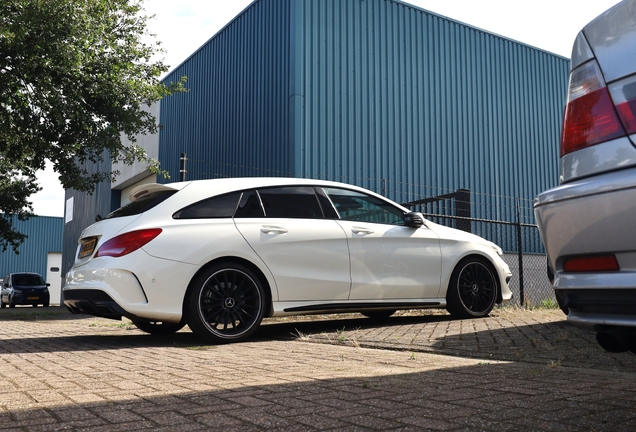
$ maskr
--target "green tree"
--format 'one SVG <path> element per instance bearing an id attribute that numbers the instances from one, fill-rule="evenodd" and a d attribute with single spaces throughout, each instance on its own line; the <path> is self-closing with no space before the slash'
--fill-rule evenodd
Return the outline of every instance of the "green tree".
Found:
<path id="1" fill-rule="evenodd" d="M 102 161 L 105 153 L 114 161 L 131 163 L 135 160 L 147 161 L 157 171 L 157 163 L 146 159 L 145 151 L 134 144 L 136 135 L 157 132 L 156 118 L 143 109 L 165 96 L 183 90 L 184 78 L 176 83 L 164 84 L 158 78 L 168 69 L 161 61 L 153 60 L 154 54 L 162 52 L 161 46 L 147 30 L 146 23 L 151 17 L 143 15 L 142 0 L 1 0 L 0 13 L 0 243 L 5 251 L 10 245 L 16 252 L 25 237 L 10 225 L 14 215 L 23 220 L 34 214 L 29 196 L 41 189 L 36 180 L 36 172 L 44 168 L 46 159 L 51 161 L 64 187 L 92 193 L 98 183 L 116 176 L 116 172 L 89 173 L 85 164 Z M 125 148 L 122 137 L 127 137 L 134 145 Z"/>

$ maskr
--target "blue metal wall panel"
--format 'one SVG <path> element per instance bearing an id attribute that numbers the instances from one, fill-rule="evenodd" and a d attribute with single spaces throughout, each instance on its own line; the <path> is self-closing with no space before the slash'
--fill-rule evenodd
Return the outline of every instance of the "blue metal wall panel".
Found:
<path id="1" fill-rule="evenodd" d="M 300 61 L 299 92 L 302 97 L 302 113 L 297 115 L 301 135 L 296 142 L 296 175 L 345 181 L 383 192 L 392 199 L 403 202 L 467 187 L 482 207 L 473 208 L 473 216 L 515 220 L 516 209 L 514 197 L 524 198 L 523 222 L 533 223 L 532 211 L 528 202 L 539 192 L 557 184 L 558 143 L 570 60 L 468 26 L 398 1 L 386 0 L 296 0 L 296 17 L 302 20 L 302 42 L 296 44 L 293 59 Z"/>
<path id="2" fill-rule="evenodd" d="M 177 181 L 179 177 L 179 155 L 182 151 L 188 155 L 187 179 L 197 179 L 234 176 L 292 176 L 293 148 L 290 144 L 289 100 L 290 72 L 289 52 L 290 30 L 290 0 L 262 0 L 254 3 L 165 78 L 163 82 L 173 82 L 186 75 L 189 92 L 167 97 L 161 101 L 161 122 L 164 127 L 160 133 L 159 159 L 171 177 L 170 181 Z"/>
<path id="3" fill-rule="evenodd" d="M 118 206 L 120 200 L 113 200 L 112 196 L 115 191 L 111 191 L 111 185 L 109 180 L 98 185 L 92 195 L 70 189 L 65 191 L 65 201 L 73 196 L 73 216 L 71 221 L 63 225 L 64 232 L 63 243 L 62 266 L 63 275 L 70 270 L 75 260 L 75 255 L 77 251 L 78 241 L 83 230 L 95 222 L 97 215 L 105 216 L 113 210 L 113 203 Z M 110 172 L 111 166 L 109 155 L 106 151 L 102 156 L 104 161 L 93 164 L 86 164 L 86 168 L 89 173 L 104 172 Z"/>
<path id="4" fill-rule="evenodd" d="M 165 98 L 162 102 L 159 160 L 175 182 L 178 178 L 180 152 L 188 154 L 188 179 L 236 176 L 288 176 L 320 178 L 348 182 L 372 189 L 400 202 L 438 195 L 464 187 L 472 190 L 474 217 L 516 221 L 516 197 L 520 197 L 522 222 L 534 223 L 531 201 L 537 193 L 557 184 L 558 144 L 569 66 L 567 59 L 448 19 L 396 0 L 257 0 L 167 77 L 167 83 L 187 75 L 190 92 Z M 529 240 L 529 250 L 541 249 L 540 240 L 534 237 Z"/>
<path id="5" fill-rule="evenodd" d="M 5 251 L 0 253 L 0 278 L 3 278 L 5 274 L 12 272 L 19 272 L 23 271 L 40 273 L 45 278 L 47 274 L 47 255 L 49 252 L 56 253 L 62 253 L 64 219 L 60 217 L 51 217 L 38 216 L 30 218 L 26 221 L 21 221 L 16 217 L 13 218 L 13 227 L 28 237 L 18 250 L 20 254 L 15 254 L 11 247 Z"/>

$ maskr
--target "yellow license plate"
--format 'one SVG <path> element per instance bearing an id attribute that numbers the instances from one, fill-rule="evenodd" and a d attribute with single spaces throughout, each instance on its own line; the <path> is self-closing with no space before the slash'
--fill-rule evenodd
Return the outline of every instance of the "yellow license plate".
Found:
<path id="1" fill-rule="evenodd" d="M 28 297 L 28 300 L 39 300 L 39 297 Z"/>
<path id="2" fill-rule="evenodd" d="M 97 240 L 96 238 L 90 238 L 92 239 L 83 240 L 81 244 L 78 256 L 80 259 L 91 255 L 93 252 L 95 248 Z"/>

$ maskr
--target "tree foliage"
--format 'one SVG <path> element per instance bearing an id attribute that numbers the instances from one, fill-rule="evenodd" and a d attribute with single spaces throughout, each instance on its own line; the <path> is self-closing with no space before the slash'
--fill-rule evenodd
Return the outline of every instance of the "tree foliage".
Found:
<path id="1" fill-rule="evenodd" d="M 114 161 L 129 162 L 145 158 L 145 152 L 136 146 L 125 148 L 121 137 L 126 136 L 133 144 L 135 135 L 157 132 L 156 119 L 143 108 L 174 92 L 183 90 L 183 81 L 166 85 L 158 80 L 167 69 L 163 62 L 153 60 L 154 54 L 162 52 L 160 45 L 147 33 L 146 24 L 149 17 L 143 15 L 142 0 L 2 0 L 0 7 L 0 194 L 0 243 L 5 251 L 10 244 L 15 250 L 24 238 L 5 223 L 17 215 L 22 219 L 32 215 L 32 206 L 27 198 L 41 189 L 36 180 L 36 172 L 44 168 L 46 159 L 51 161 L 64 187 L 92 193 L 96 184 L 117 175 L 111 172 L 88 173 L 85 163 L 101 161 L 105 153 Z"/>

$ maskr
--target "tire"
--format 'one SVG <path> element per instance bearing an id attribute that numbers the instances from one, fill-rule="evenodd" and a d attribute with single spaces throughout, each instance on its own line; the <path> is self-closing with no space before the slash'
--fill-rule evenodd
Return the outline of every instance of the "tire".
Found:
<path id="1" fill-rule="evenodd" d="M 450 314 L 457 318 L 477 318 L 487 316 L 493 308 L 496 302 L 498 294 L 498 281 L 490 264 L 487 260 L 479 257 L 470 257 L 463 260 L 457 265 L 452 274 L 449 285 L 446 298 L 447 302 L 447 309 Z"/>
<path id="2" fill-rule="evenodd" d="M 38 304 L 32 304 L 33 309 L 34 308 L 37 308 Z"/>
<path id="3" fill-rule="evenodd" d="M 557 303 L 559 307 L 565 315 L 569 315 L 569 308 L 565 306 L 562 294 L 557 290 L 555 290 L 555 296 Z"/>
<path id="4" fill-rule="evenodd" d="M 4 308 L 6 307 L 6 303 L 4 303 L 0 298 L 0 308 Z"/>
<path id="5" fill-rule="evenodd" d="M 49 307 L 49 302 L 47 302 L 43 304 L 43 307 Z"/>
<path id="6" fill-rule="evenodd" d="M 360 313 L 371 320 L 380 321 L 387 319 L 397 311 L 395 310 L 378 310 L 376 311 L 364 311 Z"/>
<path id="7" fill-rule="evenodd" d="M 12 298 L 10 299 L 9 300 L 9 307 L 11 308 L 15 308 L 15 304 L 12 302 Z"/>
<path id="8" fill-rule="evenodd" d="M 196 335 L 210 342 L 219 343 L 239 342 L 249 338 L 259 327 L 264 315 L 266 297 L 262 282 L 249 268 L 237 263 L 224 263 L 211 267 L 193 280 L 186 296 L 185 310 L 188 324 Z"/>
<path id="9" fill-rule="evenodd" d="M 173 334 L 182 329 L 185 325 L 185 323 L 156 322 L 138 321 L 133 321 L 133 324 L 139 329 L 147 333 L 156 335 L 160 335 Z"/>

